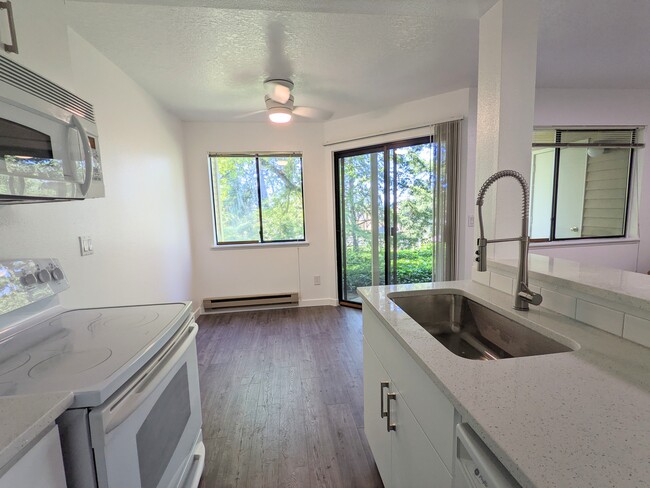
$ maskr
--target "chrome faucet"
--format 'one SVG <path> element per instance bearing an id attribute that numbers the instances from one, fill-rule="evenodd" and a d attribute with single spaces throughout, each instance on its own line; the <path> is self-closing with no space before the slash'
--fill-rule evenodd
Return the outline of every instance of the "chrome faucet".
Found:
<path id="1" fill-rule="evenodd" d="M 528 256 L 529 238 L 528 234 L 529 196 L 529 187 L 523 176 L 518 172 L 511 170 L 502 170 L 489 177 L 483 184 L 478 193 L 477 200 L 480 235 L 477 241 L 478 249 L 476 253 L 479 273 L 487 270 L 487 244 L 514 241 L 520 241 L 517 281 L 514 309 L 524 311 L 529 310 L 529 304 L 538 305 L 542 302 L 542 296 L 531 291 L 528 286 Z M 503 177 L 513 177 L 519 182 L 522 188 L 523 195 L 522 218 L 522 233 L 520 237 L 487 240 L 485 237 L 482 210 L 485 193 L 494 182 Z"/>

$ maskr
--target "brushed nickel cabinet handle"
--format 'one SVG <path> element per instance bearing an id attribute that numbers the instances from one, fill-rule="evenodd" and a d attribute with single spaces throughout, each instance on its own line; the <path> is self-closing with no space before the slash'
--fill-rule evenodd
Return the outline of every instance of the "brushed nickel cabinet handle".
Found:
<path id="1" fill-rule="evenodd" d="M 396 393 L 388 393 L 387 396 L 387 407 L 386 411 L 387 423 L 387 430 L 388 432 L 392 431 L 396 431 L 396 425 L 395 423 L 391 423 L 390 408 L 390 400 L 396 400 Z"/>
<path id="2" fill-rule="evenodd" d="M 383 393 L 384 389 L 389 387 L 389 382 L 385 381 L 381 381 L 383 382 L 380 382 L 380 418 L 384 418 L 388 415 L 384 409 L 384 397 Z"/>
<path id="3" fill-rule="evenodd" d="M 10 32 L 11 40 L 11 44 L 2 43 L 2 46 L 6 52 L 18 54 L 18 49 L 17 42 L 16 31 L 13 13 L 12 5 L 10 0 L 0 1 L 0 9 L 3 9 L 7 11 L 8 21 Z"/>

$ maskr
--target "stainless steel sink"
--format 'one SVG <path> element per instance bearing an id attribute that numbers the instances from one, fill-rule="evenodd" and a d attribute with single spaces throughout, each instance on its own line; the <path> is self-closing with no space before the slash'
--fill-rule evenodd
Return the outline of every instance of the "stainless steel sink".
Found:
<path id="1" fill-rule="evenodd" d="M 455 294 L 418 294 L 414 295 L 388 296 L 391 300 L 448 349 L 455 354 L 468 359 L 489 360 L 551 354 L 572 351 L 573 349 L 541 334 L 463 296 Z"/>

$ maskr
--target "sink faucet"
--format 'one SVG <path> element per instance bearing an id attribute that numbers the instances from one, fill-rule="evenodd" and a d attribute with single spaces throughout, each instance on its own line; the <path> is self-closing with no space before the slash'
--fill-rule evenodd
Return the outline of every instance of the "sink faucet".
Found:
<path id="1" fill-rule="evenodd" d="M 479 272 L 485 272 L 487 268 L 487 244 L 514 241 L 520 241 L 517 281 L 515 296 L 514 309 L 525 311 L 529 310 L 529 304 L 538 305 L 542 302 L 542 296 L 531 291 L 528 286 L 528 249 L 529 245 L 528 228 L 529 202 L 529 187 L 523 176 L 518 172 L 511 170 L 501 170 L 489 177 L 483 184 L 478 193 L 477 200 L 480 235 L 477 241 L 478 248 L 476 252 Z M 482 211 L 485 193 L 494 182 L 503 177 L 513 177 L 519 182 L 522 188 L 523 195 L 522 218 L 522 233 L 520 237 L 496 239 L 489 240 L 485 238 Z"/>

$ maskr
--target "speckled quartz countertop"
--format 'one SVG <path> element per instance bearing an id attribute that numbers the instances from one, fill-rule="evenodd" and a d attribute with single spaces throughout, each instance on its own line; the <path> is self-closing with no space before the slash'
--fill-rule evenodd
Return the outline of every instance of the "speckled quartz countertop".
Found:
<path id="1" fill-rule="evenodd" d="M 516 479 L 525 487 L 547 488 L 614 487 L 650 487 L 650 350 L 641 346 L 547 310 L 531 308 L 527 313 L 512 310 L 512 296 L 471 281 L 441 283 L 359 288 L 364 304 L 376 312 L 388 329 L 445 393 L 466 422 L 470 424 Z M 389 293 L 430 293 L 453 290 L 578 350 L 566 353 L 491 361 L 474 361 L 456 356 L 418 325 L 388 298 Z"/>
<path id="2" fill-rule="evenodd" d="M 72 392 L 59 392 L 38 394 L 0 397 L 0 469 L 13 459 L 24 448 L 35 439 L 51 424 L 72 404 L 73 396 Z"/>

